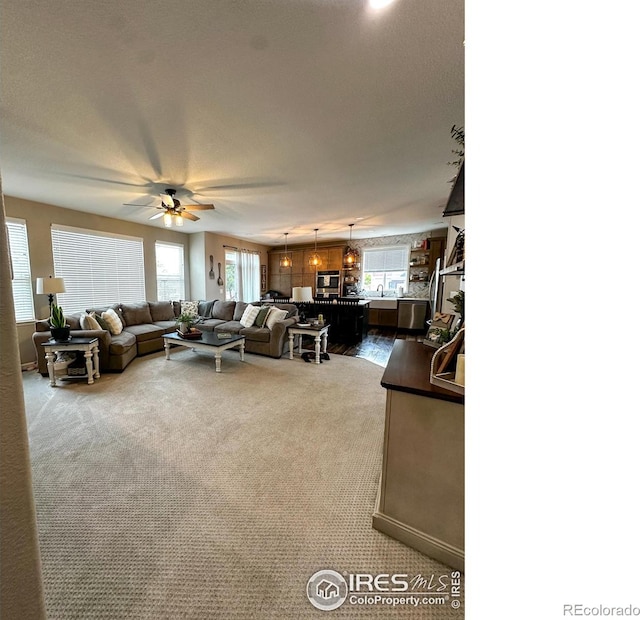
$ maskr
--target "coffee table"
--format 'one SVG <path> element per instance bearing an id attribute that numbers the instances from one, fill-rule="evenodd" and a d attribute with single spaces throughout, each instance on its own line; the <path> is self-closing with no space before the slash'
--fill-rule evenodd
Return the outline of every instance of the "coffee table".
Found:
<path id="1" fill-rule="evenodd" d="M 302 337 L 305 335 L 313 336 L 315 341 L 315 363 L 320 365 L 321 341 L 322 339 L 322 352 L 327 353 L 327 347 L 328 331 L 331 324 L 327 324 L 315 326 L 311 325 L 303 327 L 297 324 L 288 328 L 289 350 L 289 359 L 293 359 L 294 355 L 294 336 L 299 335 L 298 343 L 299 353 L 302 354 Z"/>
<path id="2" fill-rule="evenodd" d="M 176 344 L 198 350 L 202 350 L 213 351 L 215 358 L 216 372 L 221 372 L 221 355 L 224 350 L 239 347 L 240 356 L 240 360 L 244 362 L 245 337 L 240 335 L 233 335 L 228 338 L 220 338 L 213 332 L 203 332 L 201 338 L 197 339 L 188 339 L 182 338 L 177 332 L 174 332 L 163 335 L 165 354 L 166 360 L 170 360 L 170 349 L 172 344 Z"/>

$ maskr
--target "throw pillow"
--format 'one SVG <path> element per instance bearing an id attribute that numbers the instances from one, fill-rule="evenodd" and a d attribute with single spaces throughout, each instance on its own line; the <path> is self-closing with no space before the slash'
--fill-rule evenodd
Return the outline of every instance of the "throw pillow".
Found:
<path id="1" fill-rule="evenodd" d="M 115 310 L 111 308 L 102 313 L 102 317 L 106 323 L 111 334 L 116 335 L 120 334 L 123 329 L 123 324 Z"/>
<path id="2" fill-rule="evenodd" d="M 196 317 L 198 316 L 198 301 L 181 301 L 181 313 L 182 313 Z"/>
<path id="3" fill-rule="evenodd" d="M 95 317 L 87 313 L 83 313 L 80 318 L 80 325 L 81 329 L 86 330 L 100 330 L 101 328 L 98 322 Z"/>
<path id="4" fill-rule="evenodd" d="M 257 316 L 261 308 L 248 304 L 242 317 L 240 320 L 241 325 L 244 327 L 251 327 L 254 323 Z"/>
<path id="5" fill-rule="evenodd" d="M 288 311 L 277 308 L 272 308 L 267 318 L 266 323 L 266 327 L 270 330 L 272 330 L 275 323 L 283 320 L 287 317 Z"/>
<path id="6" fill-rule="evenodd" d="M 108 325 L 101 315 L 91 311 L 90 316 L 91 316 L 96 320 L 99 325 L 99 329 L 106 330 L 104 331 L 109 331 L 109 329 Z"/>
<path id="7" fill-rule="evenodd" d="M 254 322 L 254 326 L 260 328 L 264 327 L 269 314 L 272 308 L 268 306 L 262 306 L 259 311 Z"/>

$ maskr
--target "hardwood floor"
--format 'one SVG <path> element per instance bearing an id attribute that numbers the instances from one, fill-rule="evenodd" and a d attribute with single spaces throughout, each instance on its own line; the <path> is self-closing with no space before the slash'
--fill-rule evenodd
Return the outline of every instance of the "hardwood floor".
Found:
<path id="1" fill-rule="evenodd" d="M 332 343 L 330 335 L 327 350 L 329 354 L 335 354 L 359 357 L 366 359 L 381 366 L 386 367 L 394 342 L 396 338 L 422 342 L 424 337 L 424 333 L 411 333 L 393 328 L 370 328 L 368 333 L 362 341 L 358 343 L 350 345 Z M 303 349 L 312 350 L 314 345 L 312 340 L 305 338 L 303 345 Z"/>

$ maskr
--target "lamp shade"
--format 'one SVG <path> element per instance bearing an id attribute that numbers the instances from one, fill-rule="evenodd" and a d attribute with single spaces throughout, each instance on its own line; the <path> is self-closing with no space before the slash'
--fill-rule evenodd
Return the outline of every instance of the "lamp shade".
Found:
<path id="1" fill-rule="evenodd" d="M 292 302 L 313 302 L 312 287 L 293 287 L 292 292 Z"/>
<path id="2" fill-rule="evenodd" d="M 36 294 L 54 294 L 66 292 L 63 278 L 49 276 L 48 278 L 37 277 L 36 286 Z"/>

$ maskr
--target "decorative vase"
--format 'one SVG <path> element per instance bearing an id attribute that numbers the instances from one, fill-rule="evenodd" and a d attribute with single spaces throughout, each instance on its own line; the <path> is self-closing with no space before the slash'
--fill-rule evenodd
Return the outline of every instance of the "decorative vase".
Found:
<path id="1" fill-rule="evenodd" d="M 178 326 L 178 330 L 182 333 L 188 333 L 190 330 L 190 328 L 188 324 L 186 323 L 179 323 Z"/>
<path id="2" fill-rule="evenodd" d="M 64 327 L 51 327 L 50 331 L 53 339 L 57 342 L 66 342 L 70 340 L 70 331 L 71 329 L 69 325 Z"/>

